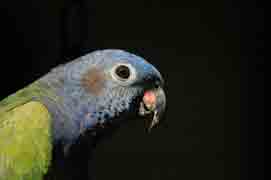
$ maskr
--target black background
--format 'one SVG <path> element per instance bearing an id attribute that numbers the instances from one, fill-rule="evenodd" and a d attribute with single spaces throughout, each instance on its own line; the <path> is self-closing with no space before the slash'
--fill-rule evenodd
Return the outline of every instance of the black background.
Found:
<path id="1" fill-rule="evenodd" d="M 168 104 L 165 122 L 150 134 L 145 133 L 143 122 L 134 122 L 120 129 L 111 140 L 101 143 L 97 148 L 95 156 L 97 179 L 179 179 L 191 180 L 198 179 L 218 180 L 227 179 L 233 180 L 243 178 L 262 179 L 263 147 L 263 108 L 259 105 L 263 104 L 263 48 L 264 10 L 260 4 L 254 2 L 198 0 L 186 1 L 142 1 L 115 1 L 101 0 L 97 1 L 31 0 L 18 1 L 11 0 L 1 2 L 1 28 L 0 32 L 1 46 L 0 76 L 1 86 L 1 99 L 30 83 L 49 71 L 52 67 L 94 50 L 108 48 L 121 48 L 142 56 L 157 67 L 163 75 L 166 82 L 166 89 Z M 250 154 L 256 154 L 257 158 L 252 157 L 248 160 Z M 254 160 L 258 168 L 252 166 Z M 252 167 L 254 171 L 247 171 Z"/>

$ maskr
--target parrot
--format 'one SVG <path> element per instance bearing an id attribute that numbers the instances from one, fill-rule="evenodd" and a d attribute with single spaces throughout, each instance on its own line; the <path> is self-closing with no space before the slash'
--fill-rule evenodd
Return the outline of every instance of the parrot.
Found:
<path id="1" fill-rule="evenodd" d="M 46 178 L 52 168 L 63 165 L 63 163 L 54 164 L 54 160 L 59 158 L 53 154 L 58 148 L 64 158 L 70 154 L 75 147 L 80 145 L 80 140 L 91 141 L 97 143 L 104 137 L 113 132 L 130 119 L 137 118 L 145 119 L 148 124 L 147 130 L 149 131 L 159 123 L 165 111 L 166 103 L 166 97 L 164 89 L 164 80 L 161 74 L 155 67 L 142 57 L 120 49 L 105 49 L 101 50 L 96 50 L 66 63 L 57 66 L 48 73 L 36 80 L 31 84 L 0 101 L 0 180 L 41 180 Z M 79 149 L 74 156 L 75 157 L 80 154 L 80 147 Z"/>

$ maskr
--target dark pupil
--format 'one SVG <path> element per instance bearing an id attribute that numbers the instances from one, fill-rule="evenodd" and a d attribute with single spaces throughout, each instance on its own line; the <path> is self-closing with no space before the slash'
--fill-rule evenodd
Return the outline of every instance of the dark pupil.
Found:
<path id="1" fill-rule="evenodd" d="M 116 69 L 116 74 L 120 77 L 124 79 L 128 79 L 130 75 L 130 72 L 128 67 L 122 65 L 120 66 Z"/>

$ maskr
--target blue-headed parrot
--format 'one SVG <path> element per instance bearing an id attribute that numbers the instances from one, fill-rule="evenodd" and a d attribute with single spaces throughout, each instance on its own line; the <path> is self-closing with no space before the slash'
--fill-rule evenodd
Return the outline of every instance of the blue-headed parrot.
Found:
<path id="1" fill-rule="evenodd" d="M 163 89 L 164 81 L 158 70 L 144 59 L 138 56 L 122 50 L 112 49 L 106 50 L 98 50 L 52 69 L 50 72 L 26 87 L 7 97 L 0 102 L 0 180 L 42 180 L 48 172 L 53 159 L 53 151 L 56 145 L 60 144 L 63 149 L 63 153 L 69 154 L 70 148 L 77 142 L 79 137 L 87 135 L 91 140 L 114 129 L 133 117 L 146 117 L 151 118 L 149 130 L 158 123 L 165 109 L 166 103 L 166 97 Z"/>

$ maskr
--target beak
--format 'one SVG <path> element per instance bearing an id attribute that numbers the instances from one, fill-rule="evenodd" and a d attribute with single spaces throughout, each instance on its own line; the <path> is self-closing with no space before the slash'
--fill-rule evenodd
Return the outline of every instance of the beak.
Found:
<path id="1" fill-rule="evenodd" d="M 140 105 L 139 111 L 139 115 L 149 117 L 151 114 L 151 122 L 148 128 L 148 132 L 150 132 L 154 126 L 155 127 L 158 124 L 162 117 L 164 113 L 166 105 L 166 97 L 164 92 L 162 88 L 160 86 L 159 88 L 151 90 L 146 91 L 144 94 L 143 99 Z"/>

